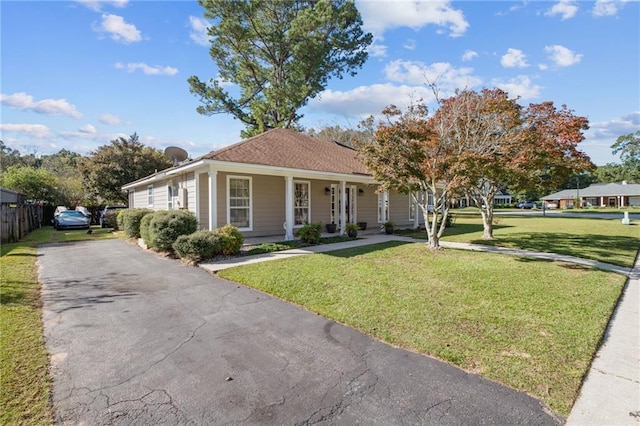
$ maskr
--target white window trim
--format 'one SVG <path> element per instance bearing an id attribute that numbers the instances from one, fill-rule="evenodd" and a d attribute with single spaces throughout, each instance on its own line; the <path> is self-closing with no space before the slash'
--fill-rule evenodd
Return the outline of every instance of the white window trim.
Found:
<path id="1" fill-rule="evenodd" d="M 294 180 L 293 183 L 294 189 L 293 193 L 294 191 L 293 197 L 294 195 L 293 205 L 294 213 L 293 217 L 294 219 L 294 224 L 293 229 L 300 228 L 305 225 L 303 224 L 295 224 L 295 208 L 296 210 L 295 201 L 295 185 L 298 184 L 307 184 L 308 188 L 309 203 L 308 208 L 308 223 L 312 223 L 311 212 L 312 212 L 311 205 L 311 183 L 310 181 L 298 180 Z"/>
<path id="2" fill-rule="evenodd" d="M 167 186 L 167 210 L 174 210 L 175 208 L 174 198 L 175 196 L 174 189 L 175 189 L 171 183 L 170 182 Z"/>
<path id="3" fill-rule="evenodd" d="M 147 188 L 147 204 L 149 208 L 153 208 L 154 204 L 154 186 L 152 185 L 148 185 Z"/>
<path id="4" fill-rule="evenodd" d="M 227 219 L 227 223 L 230 223 L 231 212 L 230 199 L 230 179 L 236 179 L 249 180 L 249 227 L 238 228 L 239 231 L 253 231 L 253 204 L 252 181 L 252 176 L 227 175 L 226 184 L 226 203 Z"/>

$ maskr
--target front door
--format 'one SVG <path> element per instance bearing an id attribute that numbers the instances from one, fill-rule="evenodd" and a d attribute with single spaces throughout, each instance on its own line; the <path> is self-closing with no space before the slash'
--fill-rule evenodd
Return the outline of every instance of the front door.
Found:
<path id="1" fill-rule="evenodd" d="M 345 201 L 345 205 L 346 223 L 356 223 L 356 199 L 357 189 L 356 185 L 346 186 Z M 340 220 L 341 204 L 339 186 L 338 184 L 331 184 L 331 223 L 340 224 Z"/>

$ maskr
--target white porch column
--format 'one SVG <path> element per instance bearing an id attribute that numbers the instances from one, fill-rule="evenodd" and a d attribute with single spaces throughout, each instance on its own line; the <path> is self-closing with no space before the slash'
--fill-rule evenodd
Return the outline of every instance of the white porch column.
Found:
<path id="1" fill-rule="evenodd" d="M 201 206 L 199 193 L 200 187 L 200 173 L 197 172 L 193 175 L 195 175 L 195 183 L 194 181 L 195 187 L 195 212 L 196 218 L 197 216 L 198 229 L 202 229 L 201 216 L 201 212 L 200 210 Z"/>
<path id="2" fill-rule="evenodd" d="M 417 202 L 413 200 L 413 196 L 410 194 L 412 205 L 413 203 L 414 217 L 413 228 L 418 228 L 419 226 L 420 210 Z"/>
<path id="3" fill-rule="evenodd" d="M 339 185 L 340 199 L 340 229 L 339 234 L 344 235 L 346 231 L 345 226 L 346 228 L 346 193 L 345 195 L 346 187 L 346 182 L 341 180 Z"/>
<path id="4" fill-rule="evenodd" d="M 293 207 L 294 201 L 293 180 L 293 176 L 286 176 L 285 179 L 285 240 L 294 240 L 293 227 L 294 223 Z"/>
<path id="5" fill-rule="evenodd" d="M 209 197 L 209 225 L 209 230 L 214 230 L 217 226 L 218 221 L 217 214 L 217 171 L 211 168 L 208 173 Z"/>
<path id="6" fill-rule="evenodd" d="M 625 207 L 624 202 L 624 196 L 620 196 L 620 201 L 619 206 L 620 208 Z"/>
<path id="7" fill-rule="evenodd" d="M 604 196 L 601 196 L 600 199 L 600 207 L 604 207 L 605 206 L 604 201 Z"/>

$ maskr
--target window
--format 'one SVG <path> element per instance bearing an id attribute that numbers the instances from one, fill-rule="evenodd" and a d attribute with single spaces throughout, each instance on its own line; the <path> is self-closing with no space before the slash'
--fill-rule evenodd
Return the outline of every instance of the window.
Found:
<path id="1" fill-rule="evenodd" d="M 167 205 L 167 209 L 169 210 L 173 210 L 174 206 L 174 201 L 175 191 L 174 187 L 169 184 L 167 187 L 167 201 L 168 199 Z"/>
<path id="2" fill-rule="evenodd" d="M 310 183 L 306 182 L 294 181 L 294 226 L 301 226 L 306 223 L 310 223 Z"/>
<path id="3" fill-rule="evenodd" d="M 148 185 L 147 190 L 148 201 L 148 205 L 149 207 L 153 207 L 154 200 L 154 196 L 153 185 Z"/>
<path id="4" fill-rule="evenodd" d="M 240 229 L 251 230 L 252 226 L 251 203 L 251 178 L 243 177 L 236 177 L 230 176 L 227 178 L 228 198 L 228 207 L 227 211 L 228 215 L 229 223 Z"/>

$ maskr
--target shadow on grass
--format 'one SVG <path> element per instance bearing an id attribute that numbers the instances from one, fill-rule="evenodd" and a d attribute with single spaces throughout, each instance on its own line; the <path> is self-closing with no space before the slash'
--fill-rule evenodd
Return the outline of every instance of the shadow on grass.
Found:
<path id="1" fill-rule="evenodd" d="M 15 305 L 28 306 L 39 306 L 38 298 L 28 288 L 33 283 L 21 281 L 7 280 L 2 283 L 2 287 L 0 295 L 0 305 L 4 307 L 17 306 Z"/>
<path id="2" fill-rule="evenodd" d="M 399 246 L 407 244 L 413 244 L 412 242 L 398 241 L 389 241 L 387 242 L 355 247 L 351 248 L 335 250 L 335 251 L 324 252 L 321 254 L 342 258 L 349 258 L 382 250 Z"/>
<path id="3" fill-rule="evenodd" d="M 635 254 L 640 247 L 640 239 L 627 236 L 611 236 L 588 234 L 579 235 L 553 232 L 536 232 L 535 234 L 525 233 L 518 233 L 500 236 L 493 240 L 476 239 L 469 242 L 475 244 L 493 246 L 504 246 L 533 251 L 562 254 L 600 261 L 626 267 L 631 267 Z"/>

